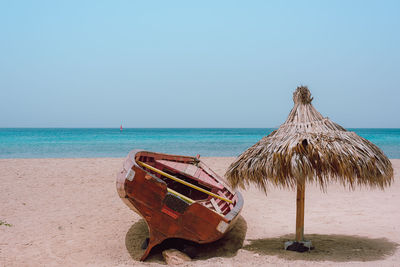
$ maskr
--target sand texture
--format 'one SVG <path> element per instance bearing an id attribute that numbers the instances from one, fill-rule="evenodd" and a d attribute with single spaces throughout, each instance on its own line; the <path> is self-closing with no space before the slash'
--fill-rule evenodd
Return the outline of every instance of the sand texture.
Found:
<path id="1" fill-rule="evenodd" d="M 154 266 L 165 265 L 161 253 L 162 248 L 156 248 L 144 264 L 137 260 L 143 252 L 141 246 L 148 233 L 145 222 L 122 202 L 117 194 L 115 184 L 116 174 L 122 166 L 124 159 L 99 158 L 91 159 L 0 159 L 0 266 Z M 282 250 L 283 242 L 292 239 L 295 228 L 295 192 L 276 188 L 269 188 L 268 196 L 254 187 L 242 192 L 246 201 L 242 213 L 235 227 L 222 239 L 212 244 L 195 247 L 195 258 L 186 265 L 195 266 L 302 266 L 306 265 L 329 266 L 400 266 L 400 195 L 400 160 L 392 160 L 395 171 L 395 183 L 384 191 L 365 188 L 350 191 L 337 184 L 331 184 L 325 193 L 313 184 L 306 187 L 305 236 L 313 242 L 315 250 L 302 254 Z M 203 158 L 205 162 L 221 176 L 233 158 Z"/>

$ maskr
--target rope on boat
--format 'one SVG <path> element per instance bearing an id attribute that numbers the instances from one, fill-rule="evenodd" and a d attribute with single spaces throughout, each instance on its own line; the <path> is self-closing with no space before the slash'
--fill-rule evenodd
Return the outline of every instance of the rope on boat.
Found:
<path id="1" fill-rule="evenodd" d="M 234 202 L 226 198 L 220 196 L 204 189 L 187 182 L 169 174 L 162 171 L 147 164 L 140 161 L 137 161 L 138 164 L 155 172 L 166 177 L 185 185 L 202 192 L 214 197 L 222 200 L 227 202 L 231 204 Z"/>

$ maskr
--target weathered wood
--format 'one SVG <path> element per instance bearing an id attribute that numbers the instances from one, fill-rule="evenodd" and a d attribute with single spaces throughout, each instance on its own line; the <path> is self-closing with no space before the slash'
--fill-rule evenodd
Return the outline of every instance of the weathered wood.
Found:
<path id="1" fill-rule="evenodd" d="M 196 190 L 200 191 L 216 198 L 222 199 L 223 200 L 229 203 L 233 203 L 231 200 L 224 197 L 222 197 L 204 189 L 200 187 L 194 185 L 178 178 L 162 171 L 147 164 L 143 162 L 139 161 L 137 163 L 142 166 L 151 170 L 161 175 L 171 179 L 175 181 L 190 187 Z"/>
<path id="2" fill-rule="evenodd" d="M 222 212 L 215 199 L 213 198 L 211 198 L 210 201 L 212 205 L 216 211 L 217 213 L 222 214 Z"/>
<path id="3" fill-rule="evenodd" d="M 174 185 L 174 180 L 170 179 L 164 179 L 159 173 L 153 173 L 146 168 L 142 168 L 137 162 L 142 161 L 154 168 L 157 164 L 156 160 L 168 160 L 188 164 L 192 164 L 197 163 L 195 158 L 189 157 L 168 155 L 159 153 L 139 151 L 132 151 L 128 156 L 123 169 L 117 176 L 117 188 L 119 195 L 125 204 L 144 218 L 149 228 L 149 245 L 140 260 L 145 260 L 152 248 L 167 238 L 180 238 L 193 241 L 199 243 L 207 243 L 215 241 L 219 239 L 226 234 L 236 221 L 243 206 L 243 201 L 239 192 L 232 192 L 223 185 L 224 195 L 234 204 L 221 214 L 216 213 L 214 210 L 207 207 L 208 202 L 211 207 L 210 197 L 204 198 L 204 196 L 197 194 L 198 190 L 187 191 L 187 187 L 182 185 L 182 188 L 176 187 L 172 190 L 168 187 Z M 131 169 L 134 173 L 133 179 L 127 174 Z M 219 183 L 220 177 L 216 175 L 212 177 Z M 190 181 L 192 177 L 186 176 L 183 178 Z M 216 191 L 214 192 L 219 194 L 222 192 Z"/>
<path id="4" fill-rule="evenodd" d="M 209 175 L 200 167 L 195 166 L 192 164 L 184 163 L 180 163 L 167 160 L 156 160 L 156 162 L 162 164 L 160 165 L 166 167 L 171 170 L 172 170 L 189 177 L 203 185 L 214 188 L 223 189 L 223 185 L 222 185 L 217 181 Z M 189 169 L 189 166 L 193 166 L 191 167 Z M 190 170 L 190 172 L 187 171 Z"/>
<path id="5" fill-rule="evenodd" d="M 304 177 L 297 182 L 297 192 L 296 213 L 296 242 L 300 242 L 304 240 L 304 219 L 305 189 L 305 182 Z"/>

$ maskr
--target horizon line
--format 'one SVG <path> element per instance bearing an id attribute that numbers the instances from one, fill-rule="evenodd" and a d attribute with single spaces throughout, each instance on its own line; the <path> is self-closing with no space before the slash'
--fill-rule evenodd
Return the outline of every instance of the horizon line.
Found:
<path id="1" fill-rule="evenodd" d="M 276 127 L 123 127 L 123 129 L 278 129 L 280 126 Z M 0 127 L 0 129 L 120 129 L 120 127 L 64 127 L 59 126 L 55 127 Z M 343 127 L 346 129 L 400 129 L 400 127 Z"/>

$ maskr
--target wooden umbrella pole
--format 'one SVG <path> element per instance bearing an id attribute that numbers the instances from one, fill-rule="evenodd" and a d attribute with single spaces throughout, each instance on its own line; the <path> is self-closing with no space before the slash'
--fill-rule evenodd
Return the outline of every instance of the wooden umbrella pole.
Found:
<path id="1" fill-rule="evenodd" d="M 305 181 L 304 177 L 300 180 L 298 180 L 297 185 L 297 197 L 296 210 L 297 208 L 296 217 L 296 242 L 300 242 L 304 241 L 304 215 L 305 185 Z"/>

